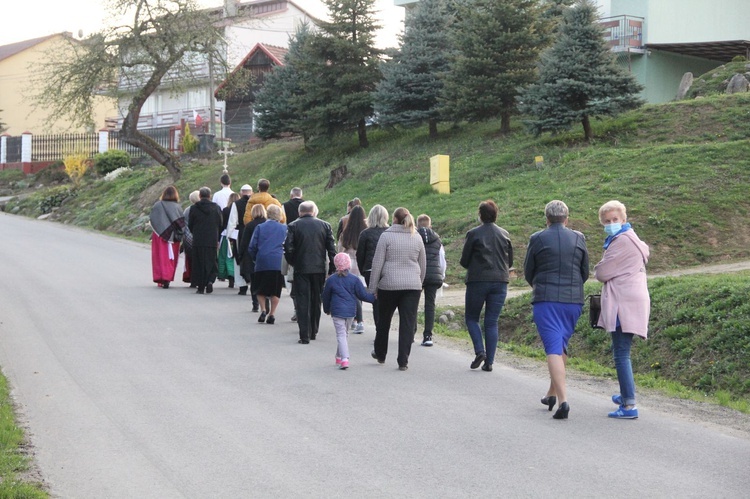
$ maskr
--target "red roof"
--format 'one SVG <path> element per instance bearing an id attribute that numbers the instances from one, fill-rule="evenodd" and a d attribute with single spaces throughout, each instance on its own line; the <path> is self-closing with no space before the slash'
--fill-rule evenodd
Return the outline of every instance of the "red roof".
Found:
<path id="1" fill-rule="evenodd" d="M 69 34 L 65 33 L 55 33 L 57 34 L 48 35 L 43 37 L 27 40 L 6 45 L 0 47 L 0 61 L 33 47 L 49 39 L 59 35 L 65 36 Z"/>
<path id="2" fill-rule="evenodd" d="M 215 94 L 221 90 L 225 86 L 227 81 L 249 61 L 259 51 L 264 52 L 276 66 L 284 66 L 284 58 L 288 51 L 288 49 L 282 47 L 270 45 L 266 45 L 262 43 L 257 43 L 235 68 L 222 82 L 216 89 Z"/>

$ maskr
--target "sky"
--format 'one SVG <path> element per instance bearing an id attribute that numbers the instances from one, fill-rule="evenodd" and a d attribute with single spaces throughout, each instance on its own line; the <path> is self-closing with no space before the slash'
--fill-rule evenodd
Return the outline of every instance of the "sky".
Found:
<path id="1" fill-rule="evenodd" d="M 102 0 L 32 0 L 28 3 L 17 0 L 4 0 L 0 18 L 0 46 L 57 33 L 68 31 L 76 36 L 81 29 L 84 37 L 98 31 L 105 26 L 104 21 L 107 15 L 105 8 L 106 2 Z M 397 46 L 397 37 L 403 28 L 404 8 L 393 6 L 393 0 L 376 0 L 376 6 L 380 23 L 383 27 L 377 38 L 377 45 L 382 48 Z M 326 7 L 317 0 L 294 0 L 297 5 L 314 15 L 322 17 L 326 14 Z M 223 0 L 199 0 L 200 5 L 207 7 L 223 5 Z"/>

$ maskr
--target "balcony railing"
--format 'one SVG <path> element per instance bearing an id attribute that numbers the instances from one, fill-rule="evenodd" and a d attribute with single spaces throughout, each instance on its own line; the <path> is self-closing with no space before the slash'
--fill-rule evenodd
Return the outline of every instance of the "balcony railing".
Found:
<path id="1" fill-rule="evenodd" d="M 138 130 L 156 128 L 180 126 L 184 122 L 194 124 L 194 116 L 193 111 L 197 112 L 201 117 L 206 129 L 208 126 L 210 112 L 208 108 L 196 108 L 194 109 L 185 109 L 153 113 L 142 113 L 139 118 L 138 125 Z M 105 120 L 110 129 L 119 129 L 122 125 L 123 117 L 109 117 Z M 215 121 L 218 129 L 223 122 L 223 109 L 215 109 Z"/>
<path id="2" fill-rule="evenodd" d="M 643 53 L 645 50 L 643 39 L 643 32 L 645 21 L 644 17 L 640 17 L 625 15 L 602 18 L 600 23 L 604 30 L 605 39 L 613 52 L 622 52 L 626 51 L 630 52 Z"/>

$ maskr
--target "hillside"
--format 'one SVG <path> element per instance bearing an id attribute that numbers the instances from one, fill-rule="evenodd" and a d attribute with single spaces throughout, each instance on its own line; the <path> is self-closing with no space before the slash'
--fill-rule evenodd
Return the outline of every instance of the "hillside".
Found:
<path id="1" fill-rule="evenodd" d="M 590 145 L 583 143 L 578 128 L 566 134 L 536 138 L 526 133 L 519 121 L 512 136 L 498 136 L 499 123 L 467 124 L 454 128 L 442 127 L 439 140 L 429 140 L 425 129 L 400 131 L 370 130 L 370 148 L 360 151 L 353 137 L 341 140 L 330 148 L 309 153 L 297 142 L 280 143 L 231 157 L 228 164 L 235 188 L 263 177 L 271 179 L 273 191 L 283 200 L 294 185 L 304 188 L 305 198 L 317 201 L 323 218 L 334 224 L 345 211 L 346 200 L 360 196 L 367 210 L 377 202 L 390 210 L 404 205 L 415 214 L 427 212 L 447 245 L 451 281 L 458 281 L 462 273 L 457 263 L 464 232 L 476 224 L 476 207 L 481 200 L 493 198 L 501 208 L 498 223 L 510 232 L 516 251 L 515 267 L 521 268 L 528 236 L 544 226 L 543 206 L 554 197 L 564 200 L 572 210 L 570 226 L 586 233 L 593 259 L 598 259 L 603 234 L 596 218 L 599 205 L 614 197 L 627 204 L 629 217 L 641 237 L 652 246 L 651 271 L 749 257 L 750 227 L 743 222 L 750 205 L 745 194 L 749 180 L 750 128 L 747 123 L 750 95 L 734 95 L 645 107 L 616 118 L 595 122 L 596 141 Z M 161 188 L 169 182 L 163 167 L 140 168 L 111 182 L 91 179 L 69 199 L 69 185 L 40 190 L 21 201 L 12 201 L 5 209 L 38 217 L 41 205 L 62 205 L 51 217 L 60 221 L 120 234 L 146 241 L 149 234 L 145 226 L 146 216 Z M 189 192 L 205 184 L 216 189 L 223 159 L 217 158 L 186 161 L 182 179 L 176 184 L 184 200 Z M 437 153 L 451 156 L 451 195 L 438 195 L 431 190 L 429 183 L 429 158 Z M 334 188 L 326 190 L 330 169 L 346 164 L 350 175 Z M 533 157 L 544 155 L 544 166 L 537 168 Z"/>

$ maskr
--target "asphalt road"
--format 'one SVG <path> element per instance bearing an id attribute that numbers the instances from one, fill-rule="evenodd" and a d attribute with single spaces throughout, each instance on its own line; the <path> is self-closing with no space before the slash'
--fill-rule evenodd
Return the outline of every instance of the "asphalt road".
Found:
<path id="1" fill-rule="evenodd" d="M 556 422 L 539 402 L 548 382 L 498 364 L 492 373 L 468 370 L 472 354 L 444 347 L 423 348 L 415 344 L 407 373 L 396 370 L 394 335 L 386 365 L 378 365 L 369 355 L 374 332 L 370 323 L 364 335 L 350 335 L 351 367 L 347 372 L 334 368 L 335 337 L 330 319 L 324 315 L 319 340 L 300 346 L 286 295 L 275 326 L 257 324 L 248 299 L 219 284 L 213 295 L 197 295 L 180 283 L 165 291 L 151 283 L 149 247 L 55 224 L 0 214 L 0 362 L 24 416 L 40 469 L 56 498 L 403 497 L 748 497 L 750 438 L 715 427 L 693 423 L 641 404 L 641 420 L 610 421 L 605 414 L 614 407 L 604 396 L 579 390 L 570 393 L 570 420 Z"/>

